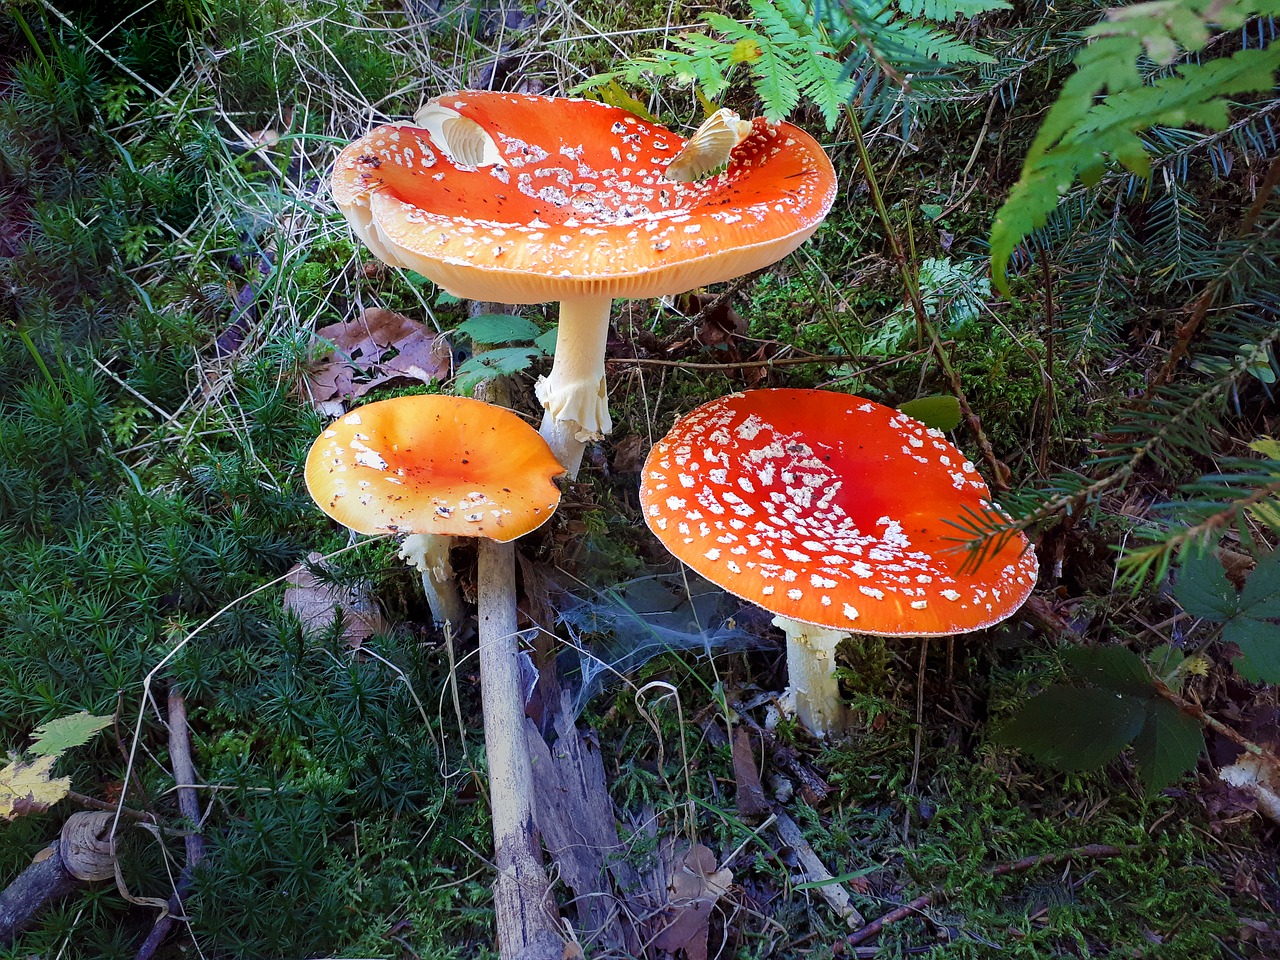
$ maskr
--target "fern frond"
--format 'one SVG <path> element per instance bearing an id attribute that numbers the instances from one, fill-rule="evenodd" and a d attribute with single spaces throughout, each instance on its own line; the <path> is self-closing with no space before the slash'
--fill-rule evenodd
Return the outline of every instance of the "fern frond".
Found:
<path id="1" fill-rule="evenodd" d="M 1228 101 L 1233 95 L 1268 90 L 1280 62 L 1280 43 L 1274 41 L 1262 48 L 1248 49 L 1204 63 L 1185 64 L 1145 85 L 1138 64 L 1143 55 L 1158 63 L 1168 63 L 1183 51 L 1193 53 L 1207 46 L 1212 26 L 1240 27 L 1251 14 L 1280 12 L 1280 0 L 1239 0 L 1223 3 L 1212 0 L 1163 0 L 1112 10 L 1109 20 L 1090 31 L 1097 39 L 1076 55 L 1076 72 L 1068 79 L 1046 117 L 1025 160 L 1021 176 L 996 218 L 991 235 L 992 270 L 997 287 L 1007 293 L 1006 269 L 1014 247 L 1042 224 L 1077 178 L 1088 187 L 1097 182 L 1109 165 L 1116 162 L 1140 177 L 1148 174 L 1152 160 L 1139 134 L 1156 125 L 1181 126 L 1189 123 L 1217 130 L 1228 126 Z"/>
<path id="2" fill-rule="evenodd" d="M 908 17 L 925 19 L 941 23 L 948 23 L 958 18 L 968 19 L 990 11 L 1011 9 L 1011 5 L 1003 0 L 898 0 L 898 7 Z"/>

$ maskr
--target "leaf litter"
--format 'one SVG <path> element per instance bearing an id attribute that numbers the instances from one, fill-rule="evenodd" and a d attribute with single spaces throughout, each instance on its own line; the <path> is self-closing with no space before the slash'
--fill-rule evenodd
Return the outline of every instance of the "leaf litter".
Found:
<path id="1" fill-rule="evenodd" d="M 445 336 L 404 315 L 379 307 L 364 308 L 358 319 L 326 326 L 317 330 L 315 335 L 332 344 L 333 349 L 325 353 L 304 376 L 303 389 L 310 402 L 323 413 L 334 416 L 344 413 L 349 401 L 360 398 L 376 387 L 397 379 L 415 380 L 424 384 L 443 381 L 450 375 L 453 355 L 451 345 Z"/>

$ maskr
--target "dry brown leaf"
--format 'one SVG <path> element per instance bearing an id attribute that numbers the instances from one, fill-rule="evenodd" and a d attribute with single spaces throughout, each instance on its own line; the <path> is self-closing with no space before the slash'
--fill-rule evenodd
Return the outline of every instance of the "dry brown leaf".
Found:
<path id="1" fill-rule="evenodd" d="M 314 365 L 305 378 L 305 388 L 311 402 L 324 412 L 336 415 L 343 411 L 331 405 L 360 397 L 373 388 L 395 378 L 407 378 L 426 383 L 445 379 L 451 371 L 452 349 L 444 336 L 405 316 L 382 308 L 366 308 L 357 320 L 327 326 L 316 331 L 316 335 L 334 343 L 335 349 Z"/>
<path id="2" fill-rule="evenodd" d="M 306 565 L 299 564 L 289 571 L 283 607 L 296 613 L 306 629 L 319 631 L 328 628 L 338 615 L 342 617 L 344 639 L 349 648 L 358 649 L 366 639 L 386 628 L 386 623 L 370 591 L 370 584 L 362 582 L 351 588 L 324 582 L 314 575 Z M 307 556 L 307 564 L 325 569 L 324 559 L 321 554 L 314 552 Z"/>
<path id="3" fill-rule="evenodd" d="M 707 960 L 709 924 L 711 912 L 716 903 L 727 891 L 734 877 L 729 869 L 716 870 L 715 855 L 703 844 L 694 844 L 670 866 L 669 892 L 667 924 L 652 941 L 658 949 L 672 952 L 683 950 L 688 960 Z"/>

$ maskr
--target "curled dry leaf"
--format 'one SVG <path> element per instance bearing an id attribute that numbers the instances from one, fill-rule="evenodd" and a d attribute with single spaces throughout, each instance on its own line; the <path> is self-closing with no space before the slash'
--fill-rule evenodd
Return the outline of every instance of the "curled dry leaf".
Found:
<path id="1" fill-rule="evenodd" d="M 670 866 L 669 874 L 667 923 L 654 939 L 654 947 L 670 952 L 683 950 L 688 960 L 707 960 L 709 923 L 711 912 L 716 903 L 727 891 L 733 879 L 732 871 L 726 869 L 716 870 L 715 855 L 704 845 L 694 844 Z"/>
<path id="2" fill-rule="evenodd" d="M 90 882 L 111 879 L 115 874 L 115 861 L 108 835 L 115 816 L 109 812 L 77 812 L 66 821 L 61 832 L 59 852 L 68 873 L 80 880 Z"/>
<path id="3" fill-rule="evenodd" d="M 444 336 L 405 316 L 382 308 L 366 308 L 356 320 L 327 326 L 316 331 L 317 336 L 334 343 L 335 349 L 314 365 L 305 377 L 304 388 L 309 399 L 322 412 L 335 416 L 343 413 L 345 401 L 361 397 L 373 388 L 396 378 L 407 378 L 426 383 L 445 379 L 451 371 L 452 349 Z"/>
<path id="4" fill-rule="evenodd" d="M 344 640 L 350 649 L 358 649 L 365 640 L 386 628 L 386 623 L 371 593 L 371 586 L 366 582 L 361 582 L 350 588 L 325 582 L 312 573 L 307 565 L 325 569 L 324 557 L 314 552 L 308 555 L 306 565 L 299 564 L 289 571 L 284 599 L 285 608 L 296 613 L 307 630 L 322 630 L 328 628 L 340 614 L 342 618 Z"/>

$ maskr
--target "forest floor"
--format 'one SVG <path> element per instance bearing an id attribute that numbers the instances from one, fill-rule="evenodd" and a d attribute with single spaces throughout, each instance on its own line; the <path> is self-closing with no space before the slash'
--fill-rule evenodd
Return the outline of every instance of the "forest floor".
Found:
<path id="1" fill-rule="evenodd" d="M 373 399 L 456 391 L 476 345 L 457 331 L 470 306 L 361 247 L 327 193 L 335 153 L 378 121 L 406 117 L 434 94 L 475 85 L 553 94 L 698 26 L 701 7 L 556 2 L 527 5 L 163 0 L 126 15 L 85 4 L 14 3 L 0 13 L 0 460 L 0 734 L 18 763 L 39 765 L 39 725 L 84 711 L 111 721 L 48 749 L 73 792 L 56 803 L 9 804 L 0 837 L 0 884 L 26 870 L 77 809 L 125 810 L 114 830 L 115 882 L 84 883 L 22 926 L 0 957 L 136 958 L 178 888 L 187 894 L 155 957 L 494 957 L 490 828 L 474 638 L 435 630 L 418 581 L 386 539 L 358 540 L 316 510 L 302 480 L 307 449 L 333 415 Z M 961 391 L 991 448 L 963 425 L 949 434 L 992 483 L 997 461 L 1021 488 L 1076 470 L 1168 356 L 1176 320 L 1202 280 L 1162 288 L 1134 251 L 1157 243 L 1151 208 L 1107 207 L 1133 231 L 1102 286 L 1118 318 L 1096 342 L 1071 318 L 1098 249 L 1078 241 L 1058 280 L 1020 263 L 1010 299 L 992 294 L 984 242 L 1034 133 L 1043 90 L 1097 6 L 1002 13 L 972 29 L 1016 80 L 921 111 L 906 141 L 896 121 L 867 131 L 889 215 L 941 340 L 923 344 L 848 131 L 801 107 L 792 119 L 822 139 L 838 171 L 840 196 L 825 224 L 801 250 L 759 274 L 664 301 L 616 301 L 607 358 L 614 433 L 591 446 L 553 521 L 520 542 L 521 608 L 541 667 L 568 691 L 563 707 L 602 766 L 620 846 L 605 859 L 632 939 L 610 949 L 592 936 L 590 902 L 565 911 L 569 956 L 801 957 L 1280 957 L 1280 828 L 1217 774 L 1249 744 L 1280 749 L 1277 687 L 1241 676 L 1218 625 L 1163 582 L 1118 583 L 1117 551 L 1163 521 L 1160 508 L 1201 466 L 1149 465 L 1063 521 L 1032 529 L 1042 574 L 1032 601 L 1015 617 L 981 633 L 940 639 L 854 638 L 840 647 L 841 689 L 855 719 L 850 736 L 825 743 L 773 712 L 787 679 L 782 637 L 765 613 L 681 571 L 647 530 L 637 504 L 640 463 L 680 414 L 733 390 L 785 386 L 841 390 L 889 405 Z M 1213 719 L 1192 768 L 1151 787 L 1150 766 L 1122 741 L 1092 769 L 1064 772 L 1008 745 L 1037 737 L 999 734 L 1039 691 L 1085 685 L 1071 651 L 1123 648 Z M 1232 153 L 1235 174 L 1193 154 L 1176 185 L 1205 237 L 1227 235 L 1252 203 L 1276 144 Z M 1263 378 L 1231 396 L 1202 459 L 1280 431 L 1280 408 Z M 533 380 L 551 364 L 542 341 L 524 340 L 506 373 L 514 410 L 536 425 Z M 1261 524 L 1254 540 L 1229 531 L 1218 554 L 1236 588 L 1274 559 Z M 648 108 L 687 134 L 703 114 L 688 86 L 658 88 Z M 474 600 L 474 551 L 453 555 L 465 598 Z M 555 304 L 517 309 L 543 333 L 556 324 Z M 755 106 L 745 85 L 724 95 L 745 117 Z M 184 730 L 196 789 L 183 776 Z"/>

